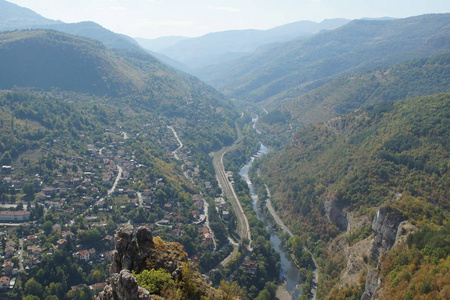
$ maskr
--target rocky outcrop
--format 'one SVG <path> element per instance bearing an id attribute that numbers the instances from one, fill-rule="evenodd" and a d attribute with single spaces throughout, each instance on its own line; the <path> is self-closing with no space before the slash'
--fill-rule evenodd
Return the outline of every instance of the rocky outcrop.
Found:
<path id="1" fill-rule="evenodd" d="M 378 270 L 374 269 L 373 269 L 371 270 L 370 270 L 366 278 L 365 290 L 361 298 L 361 300 L 371 300 L 374 295 L 379 284 L 380 280 L 380 275 Z"/>
<path id="2" fill-rule="evenodd" d="M 399 225 L 405 218 L 401 212 L 394 208 L 387 206 L 383 206 L 378 209 L 376 214 L 372 223 L 372 228 L 374 232 L 374 238 L 371 245 L 370 254 L 371 258 L 376 261 L 382 253 L 386 252 L 394 245 L 397 235 Z"/>
<path id="3" fill-rule="evenodd" d="M 334 197 L 327 197 L 324 203 L 324 206 L 327 217 L 329 221 L 336 225 L 337 227 L 343 231 L 347 230 L 348 224 L 347 213 L 344 211 L 342 206 L 336 201 L 335 201 Z"/>
<path id="4" fill-rule="evenodd" d="M 115 248 L 112 261 L 110 268 L 112 275 L 107 282 L 108 284 L 96 299 L 101 300 L 134 300 L 165 299 L 159 295 L 151 295 L 146 289 L 139 287 L 136 279 L 131 272 L 139 273 L 146 269 L 163 269 L 169 272 L 174 280 L 179 286 L 175 287 L 188 295 L 180 299 L 199 299 L 202 297 L 209 299 L 213 299 L 217 296 L 217 292 L 205 282 L 200 273 L 193 269 L 181 244 L 177 243 L 167 243 L 158 237 L 153 237 L 151 231 L 147 228 L 142 226 L 135 229 L 131 224 L 126 224 L 115 233 Z M 182 290 L 188 285 L 190 289 L 189 292 Z"/>
<path id="5" fill-rule="evenodd" d="M 400 226 L 405 218 L 401 212 L 394 208 L 387 206 L 382 206 L 377 211 L 372 224 L 372 228 L 374 232 L 374 238 L 371 244 L 371 248 L 369 253 L 371 258 L 375 261 L 378 261 L 380 255 L 387 252 L 394 244 L 399 235 L 399 231 L 403 232 Z M 366 278 L 365 290 L 361 298 L 363 300 L 371 300 L 375 294 L 379 284 L 380 276 L 378 269 L 371 269 Z"/>
<path id="6" fill-rule="evenodd" d="M 128 270 L 122 270 L 119 274 L 115 273 L 107 280 L 107 285 L 103 291 L 99 295 L 97 299 L 100 300 L 106 300 L 115 299 L 119 300 L 123 299 L 134 300 L 152 300 L 154 299 L 147 290 L 143 288 L 138 286 L 136 279 Z"/>

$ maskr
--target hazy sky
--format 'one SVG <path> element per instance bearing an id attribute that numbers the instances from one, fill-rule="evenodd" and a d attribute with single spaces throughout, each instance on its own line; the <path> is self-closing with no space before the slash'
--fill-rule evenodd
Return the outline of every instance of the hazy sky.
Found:
<path id="1" fill-rule="evenodd" d="M 152 38 L 162 36 L 178 35 L 187 36 L 199 36 L 209 32 L 221 31 L 231 29 L 266 29 L 292 22 L 303 20 L 321 21 L 330 18 L 348 18 L 353 19 L 367 17 L 405 17 L 429 13 L 439 13 L 450 12 L 450 0 L 444 0 L 8 0 L 11 2 L 29 8 L 47 18 L 60 20 L 67 22 L 93 21 L 115 32 L 124 34 L 134 37 Z"/>

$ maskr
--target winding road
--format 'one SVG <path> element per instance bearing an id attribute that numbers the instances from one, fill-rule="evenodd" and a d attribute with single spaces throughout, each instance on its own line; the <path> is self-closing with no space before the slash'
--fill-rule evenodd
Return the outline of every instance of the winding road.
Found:
<path id="1" fill-rule="evenodd" d="M 175 150 L 172 152 L 174 156 L 177 159 L 175 160 L 179 160 L 179 158 L 177 154 L 177 153 L 183 146 L 183 144 L 179 138 L 178 134 L 177 133 L 173 127 L 171 126 L 167 126 L 173 133 L 179 144 L 179 147 Z"/>

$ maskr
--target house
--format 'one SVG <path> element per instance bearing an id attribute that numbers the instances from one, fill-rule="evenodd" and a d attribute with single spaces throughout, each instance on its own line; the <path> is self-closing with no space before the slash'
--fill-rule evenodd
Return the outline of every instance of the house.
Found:
<path id="1" fill-rule="evenodd" d="M 83 250 L 77 253 L 78 258 L 85 261 L 89 261 L 90 260 L 90 256 L 91 254 L 89 250 Z"/>
<path id="2" fill-rule="evenodd" d="M 37 243 L 38 241 L 38 237 L 35 235 L 31 235 L 27 236 L 27 241 L 33 243 Z"/>
<path id="3" fill-rule="evenodd" d="M 0 214 L 0 222 L 5 221 L 28 221 L 30 218 L 30 212 L 26 211 L 1 211 Z"/>
<path id="4" fill-rule="evenodd" d="M 36 258 L 39 259 L 41 258 L 41 251 L 40 247 L 36 246 L 28 246 L 27 248 L 27 252 L 30 256 L 31 255 Z"/>
<path id="5" fill-rule="evenodd" d="M 8 165 L 3 165 L 1 169 L 1 172 L 4 174 L 10 174 L 12 170 L 12 167 Z"/>
<path id="6" fill-rule="evenodd" d="M 8 261 L 5 261 L 3 265 L 3 269 L 5 273 L 6 276 L 8 276 L 12 275 L 12 270 L 13 272 L 14 265 L 11 261 L 7 260 Z"/>
<path id="7" fill-rule="evenodd" d="M 7 241 L 5 246 L 8 247 L 15 247 L 16 246 L 16 242 L 15 242 L 11 240 L 10 240 L 8 241 Z"/>
<path id="8" fill-rule="evenodd" d="M 243 263 L 243 266 L 245 270 L 248 274 L 255 275 L 257 271 L 257 269 L 259 265 L 256 261 L 248 260 Z"/>
<path id="9" fill-rule="evenodd" d="M 108 284 L 105 282 L 101 282 L 103 283 L 98 283 L 90 285 L 89 288 L 93 291 L 100 291 L 104 289 L 104 287 Z"/>
<path id="10" fill-rule="evenodd" d="M 5 256 L 6 258 L 10 258 L 10 257 L 14 256 L 15 252 L 15 251 L 14 247 L 8 246 L 10 247 L 6 247 L 5 250 Z"/>
<path id="11" fill-rule="evenodd" d="M 8 289 L 9 287 L 10 282 L 10 278 L 5 276 L 0 278 L 0 289 Z"/>
<path id="12" fill-rule="evenodd" d="M 56 243 L 58 249 L 62 249 L 66 244 L 67 246 L 68 241 L 64 239 L 59 239 Z"/>

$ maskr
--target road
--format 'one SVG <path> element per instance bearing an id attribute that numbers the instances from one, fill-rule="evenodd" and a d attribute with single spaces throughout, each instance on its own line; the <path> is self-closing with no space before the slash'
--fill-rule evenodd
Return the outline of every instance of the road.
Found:
<path id="1" fill-rule="evenodd" d="M 226 196 L 228 200 L 231 204 L 238 220 L 238 233 L 240 237 L 242 243 L 246 238 L 249 242 L 249 250 L 251 250 L 251 238 L 250 229 L 247 218 L 243 210 L 240 202 L 236 194 L 232 185 L 229 181 L 227 177 L 224 169 L 223 160 L 224 154 L 233 149 L 241 142 L 243 138 L 242 134 L 237 125 L 238 137 L 234 144 L 230 146 L 223 148 L 214 154 L 213 159 L 213 164 L 217 179 L 222 190 L 224 196 Z"/>
<path id="2" fill-rule="evenodd" d="M 177 133 L 173 127 L 171 126 L 166 126 L 170 129 L 171 129 L 174 135 L 178 142 L 179 146 L 177 149 L 172 152 L 174 156 L 178 161 L 179 159 L 179 158 L 177 154 L 177 153 L 183 146 L 183 144 L 179 138 L 178 134 Z"/>
<path id="3" fill-rule="evenodd" d="M 107 191 L 107 194 L 108 196 L 114 193 L 115 190 L 118 183 L 122 176 L 123 172 L 123 168 L 117 164 L 118 174 L 113 184 L 113 185 L 110 190 Z"/>
<path id="4" fill-rule="evenodd" d="M 23 250 L 24 252 L 23 245 L 23 238 L 20 238 L 19 241 L 19 271 L 20 271 L 24 270 L 23 265 Z"/>
<path id="5" fill-rule="evenodd" d="M 143 200 L 142 193 L 138 191 L 137 194 L 139 203 L 138 203 L 140 207 L 143 207 Z"/>

